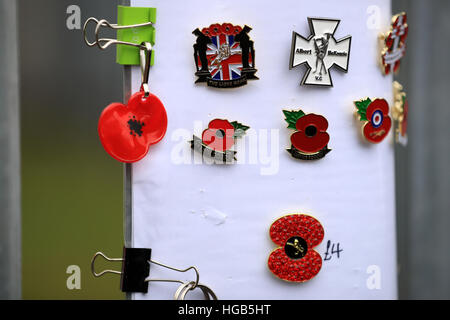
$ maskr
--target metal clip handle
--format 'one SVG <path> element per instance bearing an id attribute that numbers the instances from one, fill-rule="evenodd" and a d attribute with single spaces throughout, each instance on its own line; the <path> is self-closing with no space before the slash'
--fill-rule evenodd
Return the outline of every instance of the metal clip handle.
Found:
<path id="1" fill-rule="evenodd" d="M 117 274 L 121 275 L 123 273 L 120 271 L 106 269 L 108 270 L 103 270 L 102 272 L 98 273 L 95 272 L 95 261 L 98 256 L 102 256 L 105 260 L 115 262 L 121 261 L 122 263 L 123 259 L 121 258 L 110 258 L 101 252 L 97 252 L 93 257 L 91 261 L 91 271 L 95 277 L 99 277 L 107 273 L 110 273 Z"/>
<path id="2" fill-rule="evenodd" d="M 89 17 L 86 21 L 83 28 L 84 41 L 89 47 L 98 46 L 102 50 L 104 50 L 113 44 L 129 45 L 130 46 L 138 47 L 140 52 L 141 83 L 141 89 L 144 93 L 144 98 L 148 97 L 150 93 L 148 82 L 152 51 L 152 45 L 148 42 L 143 42 L 139 44 L 128 42 L 120 41 L 116 39 L 106 38 L 100 38 L 99 35 L 101 27 L 107 27 L 113 29 L 122 29 L 140 27 L 152 25 L 154 23 L 149 22 L 138 24 L 122 26 L 109 23 L 106 19 L 99 20 L 93 17 Z M 95 32 L 95 42 L 90 42 L 87 37 L 87 27 L 91 21 L 92 22 L 96 23 Z"/>
<path id="3" fill-rule="evenodd" d="M 84 41 L 88 46 L 92 47 L 96 45 L 103 50 L 113 44 L 117 44 L 128 45 L 141 48 L 143 44 L 138 44 L 130 42 L 120 41 L 116 39 L 106 38 L 100 38 L 99 35 L 101 27 L 107 27 L 114 30 L 121 29 L 125 29 L 139 27 L 150 26 L 154 24 L 151 22 L 147 22 L 139 24 L 121 26 L 116 24 L 110 24 L 106 19 L 99 20 L 93 17 L 89 17 L 86 21 L 83 28 Z M 90 43 L 87 37 L 87 27 L 91 21 L 96 24 L 95 31 L 95 41 Z"/>
<path id="4" fill-rule="evenodd" d="M 191 266 L 185 269 L 178 269 L 158 262 L 151 260 L 149 262 L 171 270 L 183 273 L 193 269 L 196 275 L 196 280 L 189 283 L 193 283 L 195 289 L 199 283 L 199 274 L 198 270 L 195 266 Z M 148 278 L 144 281 L 149 282 L 175 282 L 183 284 L 184 282 L 180 280 L 166 279 L 152 279 Z"/>
<path id="5" fill-rule="evenodd" d="M 105 260 L 113 262 L 122 262 L 125 260 L 122 258 L 110 258 L 101 252 L 96 252 L 91 261 L 91 271 L 95 277 L 100 277 L 107 273 L 117 274 L 122 275 L 122 271 L 107 269 L 100 272 L 99 273 L 95 272 L 95 262 L 98 256 L 102 256 Z M 199 274 L 198 270 L 195 266 L 191 266 L 185 269 L 180 269 L 169 266 L 153 260 L 148 260 L 148 262 L 171 270 L 183 273 L 190 270 L 194 270 L 196 277 L 195 281 L 188 282 L 192 285 L 191 290 L 195 289 L 199 283 Z M 184 281 L 172 279 L 154 279 L 148 278 L 143 281 L 148 282 L 175 282 L 183 284 L 185 283 Z"/>

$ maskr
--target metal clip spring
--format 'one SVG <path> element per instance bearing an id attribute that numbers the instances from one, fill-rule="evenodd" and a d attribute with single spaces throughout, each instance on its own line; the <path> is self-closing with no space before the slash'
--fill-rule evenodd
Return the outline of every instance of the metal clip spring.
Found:
<path id="1" fill-rule="evenodd" d="M 150 22 L 138 24 L 122 26 L 109 23 L 106 19 L 99 20 L 93 17 L 89 17 L 86 21 L 83 27 L 83 34 L 85 43 L 90 47 L 97 46 L 102 50 L 104 50 L 112 44 L 116 44 L 133 46 L 139 48 L 140 54 L 141 80 L 141 90 L 144 91 L 144 98 L 148 97 L 150 93 L 148 82 L 151 59 L 152 47 L 151 43 L 147 42 L 143 42 L 139 44 L 117 40 L 118 39 L 104 38 L 100 38 L 99 34 L 101 27 L 107 27 L 113 29 L 124 29 L 154 25 Z M 91 21 L 96 23 L 95 32 L 95 42 L 90 42 L 87 38 L 87 27 Z"/>
<path id="2" fill-rule="evenodd" d="M 104 50 L 112 44 L 117 44 L 128 45 L 141 48 L 143 44 L 138 44 L 134 43 L 121 41 L 116 39 L 106 38 L 99 38 L 100 27 L 106 27 L 117 30 L 118 29 L 125 29 L 139 27 L 150 26 L 154 23 L 149 22 L 138 24 L 121 26 L 116 24 L 110 24 L 106 19 L 99 20 L 93 17 L 91 17 L 86 20 L 83 29 L 84 40 L 87 45 L 91 47 L 97 45 L 100 49 Z M 91 21 L 96 23 L 95 32 L 95 41 L 90 43 L 87 37 L 87 26 Z"/>
<path id="3" fill-rule="evenodd" d="M 110 258 L 101 252 L 97 252 L 93 257 L 91 263 L 91 271 L 95 277 L 100 277 L 107 273 L 117 274 L 122 275 L 121 271 L 107 269 L 100 272 L 99 273 L 95 272 L 95 261 L 98 256 L 102 256 L 105 260 L 113 262 L 122 262 L 125 260 L 122 258 Z M 196 267 L 192 266 L 185 269 L 180 269 L 176 268 L 157 262 L 153 260 L 148 260 L 148 262 L 171 270 L 184 273 L 192 269 L 196 275 L 196 281 L 187 282 L 191 284 L 191 290 L 195 289 L 199 284 L 199 273 Z M 170 279 L 153 279 L 147 278 L 144 282 L 175 282 L 185 284 L 185 282 L 180 280 Z"/>

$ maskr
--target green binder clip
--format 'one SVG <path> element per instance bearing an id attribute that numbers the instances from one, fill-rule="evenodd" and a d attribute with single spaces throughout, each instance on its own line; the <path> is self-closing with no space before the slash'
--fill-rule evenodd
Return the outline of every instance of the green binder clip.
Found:
<path id="1" fill-rule="evenodd" d="M 156 21 L 156 8 L 118 6 L 117 25 L 120 26 L 126 26 L 129 28 L 118 29 L 117 34 L 117 40 L 120 41 L 138 44 L 145 42 L 150 42 L 153 46 L 155 43 L 155 29 L 153 25 Z M 123 65 L 140 65 L 139 48 L 118 44 L 117 49 L 116 62 Z M 151 60 L 151 65 L 153 65 L 155 53 L 153 49 Z"/>
<path id="2" fill-rule="evenodd" d="M 106 19 L 98 20 L 92 17 L 86 20 L 83 29 L 84 35 L 84 39 L 87 45 L 92 47 L 96 45 L 103 50 L 112 44 L 117 44 L 116 62 L 123 65 L 140 65 L 140 48 L 143 48 L 143 43 L 150 43 L 152 47 L 155 42 L 155 29 L 153 26 L 156 20 L 156 8 L 130 7 L 122 6 L 118 6 L 118 24 L 110 24 Z M 104 38 L 100 38 L 99 33 L 101 27 L 106 27 L 117 30 L 117 39 Z M 91 42 L 87 39 L 87 27 L 90 22 L 96 23 L 95 32 L 95 41 Z M 152 48 L 151 61 L 150 65 L 154 65 L 154 51 Z"/>

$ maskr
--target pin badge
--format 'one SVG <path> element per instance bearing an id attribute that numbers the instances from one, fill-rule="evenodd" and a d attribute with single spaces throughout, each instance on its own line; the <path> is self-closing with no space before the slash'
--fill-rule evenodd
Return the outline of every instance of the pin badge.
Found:
<path id="1" fill-rule="evenodd" d="M 143 42 L 140 44 L 120 41 L 115 39 L 99 38 L 99 32 L 102 27 L 108 27 L 114 29 L 118 29 L 135 28 L 150 25 L 151 22 L 142 24 L 122 26 L 111 24 L 104 19 L 100 20 L 91 17 L 85 22 L 83 30 L 85 43 L 90 47 L 97 46 L 101 49 L 105 49 L 112 44 L 119 44 L 137 47 L 139 48 L 141 76 L 141 83 L 140 90 L 132 95 L 126 105 L 119 103 L 113 103 L 109 105 L 102 111 L 98 124 L 98 131 L 101 143 L 108 154 L 118 161 L 126 163 L 133 163 L 145 157 L 148 152 L 150 146 L 162 140 L 166 132 L 168 121 L 166 111 L 162 103 L 154 94 L 150 93 L 148 83 L 152 52 L 152 45 L 148 42 Z M 96 23 L 95 34 L 96 42 L 88 42 L 86 28 L 91 21 Z"/>
<path id="2" fill-rule="evenodd" d="M 311 35 L 307 39 L 295 32 L 293 32 L 290 63 L 290 69 L 302 64 L 306 64 L 307 70 L 301 82 L 301 85 L 311 85 L 332 87 L 333 84 L 330 73 L 330 69 L 334 66 L 346 73 L 348 69 L 351 41 L 351 36 L 347 36 L 339 40 L 334 39 L 334 34 L 341 20 L 317 18 L 308 18 Z"/>
<path id="3" fill-rule="evenodd" d="M 194 58 L 197 70 L 195 74 L 198 78 L 195 83 L 206 82 L 208 86 L 220 88 L 229 88 L 242 86 L 247 84 L 247 80 L 256 80 L 255 57 L 254 42 L 250 40 L 249 33 L 252 29 L 247 25 L 243 28 L 239 26 L 235 26 L 229 23 L 213 24 L 209 27 L 201 30 L 197 28 L 192 32 L 197 38 L 194 46 Z"/>
<path id="4" fill-rule="evenodd" d="M 391 119 L 389 115 L 389 106 L 386 100 L 378 98 L 374 100 L 369 99 L 371 98 L 366 98 L 359 101 L 355 101 L 354 103 L 357 109 L 356 114 L 360 119 L 364 123 L 362 129 L 362 133 L 366 140 L 372 143 L 378 143 L 382 141 L 388 134 L 391 127 Z"/>
<path id="5" fill-rule="evenodd" d="M 271 225 L 269 233 L 272 241 L 279 247 L 270 254 L 268 261 L 268 266 L 271 272 L 279 278 L 286 281 L 295 282 L 304 282 L 310 280 L 318 274 L 322 265 L 322 259 L 319 253 L 313 249 L 321 243 L 324 237 L 324 230 L 320 222 L 316 219 L 308 215 L 302 214 L 290 214 L 282 217 L 278 219 Z"/>
<path id="6" fill-rule="evenodd" d="M 409 108 L 407 99 L 406 94 L 403 90 L 403 86 L 395 80 L 393 84 L 394 90 L 394 105 L 392 109 L 392 115 L 394 120 L 396 124 L 395 134 L 396 142 L 400 143 L 401 145 L 406 146 L 408 141 L 407 134 L 407 124 Z"/>
<path id="7" fill-rule="evenodd" d="M 200 138 L 194 135 L 192 141 L 190 141 L 192 149 L 210 157 L 228 163 L 236 160 L 235 155 L 237 152 L 231 149 L 235 145 L 235 140 L 244 136 L 246 131 L 251 127 L 242 124 L 236 121 L 230 122 L 228 120 L 220 119 L 215 119 L 209 122 L 208 128 L 203 131 L 202 138 Z"/>
<path id="8" fill-rule="evenodd" d="M 387 75 L 391 73 L 397 72 L 400 66 L 400 62 L 404 55 L 406 51 L 406 47 L 405 42 L 407 37 L 408 31 L 407 17 L 406 13 L 402 12 L 402 13 L 395 15 L 392 19 L 391 30 L 387 33 L 379 37 L 383 42 L 383 47 L 381 55 L 381 62 L 382 70 L 383 74 Z"/>
<path id="9" fill-rule="evenodd" d="M 306 115 L 302 110 L 296 111 L 291 111 L 283 110 L 287 124 L 288 122 L 288 128 L 296 130 L 296 132 L 291 135 L 291 148 L 286 150 L 295 158 L 305 160 L 315 160 L 323 158 L 328 153 L 332 150 L 328 148 L 328 143 L 330 138 L 328 133 L 326 132 L 328 127 L 328 122 L 325 117 L 315 114 L 310 114 Z"/>

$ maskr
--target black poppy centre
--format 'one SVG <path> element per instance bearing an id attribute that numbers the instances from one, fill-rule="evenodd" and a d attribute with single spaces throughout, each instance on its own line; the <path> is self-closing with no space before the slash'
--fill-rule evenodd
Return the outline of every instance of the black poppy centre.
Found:
<path id="1" fill-rule="evenodd" d="M 305 130 L 306 137 L 307 136 L 309 137 L 313 137 L 317 134 L 317 130 L 318 131 L 316 126 L 312 125 L 308 125 Z"/>
<path id="2" fill-rule="evenodd" d="M 306 241 L 302 238 L 298 236 L 294 236 L 294 237 L 289 238 L 285 245 L 284 249 L 286 254 L 289 258 L 294 259 L 294 260 L 303 258 L 306 254 L 308 249 L 307 250 L 307 245 Z"/>
<path id="3" fill-rule="evenodd" d="M 129 119 L 129 121 L 127 123 L 129 127 L 130 131 L 130 135 L 136 136 L 137 134 L 139 137 L 142 136 L 143 130 L 142 130 L 145 125 L 145 123 L 138 120 L 137 121 L 134 115 L 133 118 L 134 119 Z"/>

